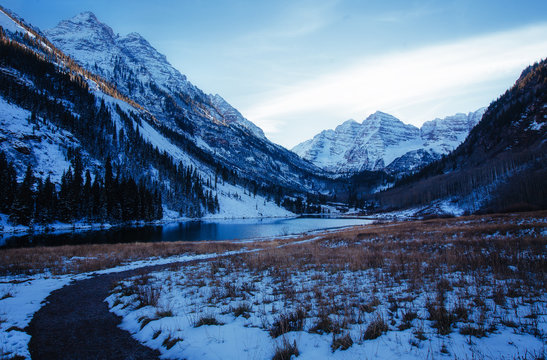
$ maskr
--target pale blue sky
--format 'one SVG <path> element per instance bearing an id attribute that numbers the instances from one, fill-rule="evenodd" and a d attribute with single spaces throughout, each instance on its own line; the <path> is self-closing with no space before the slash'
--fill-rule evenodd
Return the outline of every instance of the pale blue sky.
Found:
<path id="1" fill-rule="evenodd" d="M 42 29 L 53 27 L 61 20 L 89 10 L 120 34 L 139 32 L 197 86 L 209 93 L 219 93 L 251 120 L 263 128 L 270 139 L 290 148 L 321 130 L 334 127 L 350 117 L 360 121 L 376 110 L 388 112 L 408 123 L 419 125 L 425 121 L 459 112 L 468 112 L 487 105 L 515 81 L 522 68 L 547 56 L 547 1 L 467 1 L 408 1 L 360 1 L 356 0 L 300 1 L 189 0 L 185 1 L 23 0 L 0 0 L 3 5 Z"/>

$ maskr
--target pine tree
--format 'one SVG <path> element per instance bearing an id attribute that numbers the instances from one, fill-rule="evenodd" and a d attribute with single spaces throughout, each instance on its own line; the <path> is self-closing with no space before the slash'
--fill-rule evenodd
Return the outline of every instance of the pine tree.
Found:
<path id="1" fill-rule="evenodd" d="M 39 181 L 38 190 L 36 197 L 36 211 L 35 220 L 40 223 L 45 224 L 49 223 L 57 219 L 57 207 L 58 203 L 57 194 L 55 186 L 51 181 L 49 175 L 44 182 Z"/>
<path id="2" fill-rule="evenodd" d="M 27 168 L 23 182 L 18 186 L 15 200 L 12 208 L 11 217 L 12 221 L 19 224 L 26 225 L 30 224 L 34 214 L 34 196 L 32 188 L 34 182 L 34 178 L 30 164 Z"/>
<path id="3" fill-rule="evenodd" d="M 90 171 L 86 169 L 85 177 L 85 181 L 82 192 L 81 202 L 83 211 L 82 210 L 82 215 L 88 220 L 92 220 L 93 216 L 92 203 L 92 183 Z"/>
<path id="4" fill-rule="evenodd" d="M 7 213 L 11 211 L 12 205 L 14 200 L 17 187 L 16 176 L 15 168 L 13 166 L 7 159 L 5 154 L 2 150 L 0 153 L 0 212 Z"/>

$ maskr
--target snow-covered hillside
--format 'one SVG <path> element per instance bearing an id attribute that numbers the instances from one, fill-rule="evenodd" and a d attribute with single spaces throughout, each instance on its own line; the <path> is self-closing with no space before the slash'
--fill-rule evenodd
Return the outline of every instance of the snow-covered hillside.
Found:
<path id="1" fill-rule="evenodd" d="M 59 130 L 45 119 L 39 119 L 35 122 L 31 122 L 31 112 L 23 109 L 14 104 L 7 103 L 4 99 L 0 98 L 0 139 L 0 150 L 6 153 L 7 157 L 13 160 L 18 171 L 19 179 L 23 176 L 25 169 L 29 165 L 43 178 L 50 176 L 52 181 L 59 183 L 63 172 L 71 165 L 66 159 L 67 149 L 80 146 L 78 142 L 70 132 Z"/>
<path id="2" fill-rule="evenodd" d="M 262 130 L 248 120 L 219 95 L 208 95 L 189 82 L 185 76 L 169 64 L 165 56 L 161 54 L 139 34 L 133 33 L 126 36 L 115 35 L 114 31 L 107 25 L 99 21 L 93 13 L 86 12 L 61 22 L 54 28 L 46 31 L 47 36 L 54 44 L 72 57 L 85 68 L 102 76 L 112 83 L 124 94 L 139 103 L 157 119 L 156 127 L 161 127 L 188 139 L 191 143 L 243 177 L 248 178 L 268 186 L 286 186 L 294 189 L 326 192 L 326 185 L 315 176 L 324 174 L 322 170 L 303 160 L 291 152 L 267 140 Z M 309 180 L 302 183 L 301 178 L 305 178 Z"/>
<path id="3" fill-rule="evenodd" d="M 137 82 L 146 83 L 149 91 L 121 93 L 95 75 L 92 68 L 85 71 L 43 37 L 41 33 L 21 22 L 17 16 L 0 10 L 0 24 L 3 28 L 2 39 L 11 39 L 2 43 L 5 60 L 0 67 L 0 149 L 15 168 L 20 183 L 26 168 L 30 165 L 34 180 L 44 180 L 48 177 L 60 188 L 61 179 L 73 163 L 75 153 L 82 156 L 84 170 L 89 170 L 92 178 L 102 177 L 107 159 L 111 159 L 118 182 L 129 178 L 163 195 L 165 215 L 190 216 L 245 217 L 289 216 L 293 215 L 273 202 L 273 196 L 267 196 L 253 183 L 237 174 L 238 168 L 227 168 L 220 158 L 213 156 L 219 149 L 211 149 L 204 139 L 224 139 L 227 148 L 238 144 L 252 152 L 252 146 L 243 146 L 244 141 L 261 144 L 271 155 L 283 149 L 270 143 L 264 136 L 261 130 L 245 119 L 218 95 L 209 97 L 191 84 L 141 37 L 134 33 L 122 38 L 115 36 L 109 27 L 101 25 L 92 13 L 84 13 L 67 22 L 61 23 L 71 27 L 66 37 L 75 37 L 84 42 L 72 50 L 83 57 L 94 55 L 94 66 L 101 75 L 116 77 L 119 73 L 112 59 L 133 65 L 139 75 Z M 188 102 L 186 107 L 177 108 L 179 117 L 166 124 L 162 121 L 171 113 L 164 111 L 171 98 L 167 92 L 183 94 Z M 296 166 L 286 164 L 282 156 L 271 156 L 270 161 L 279 163 L 278 168 Z M 296 163 L 306 163 L 283 148 L 285 158 L 292 156 Z M 183 126 L 196 126 L 198 121 L 207 126 L 197 126 L 195 132 Z M 217 135 L 223 129 L 232 135 L 223 138 Z M 286 178 L 296 186 L 296 176 L 289 174 Z M 203 118 L 207 112 L 216 114 L 209 119 Z M 135 83 L 112 81 L 122 86 Z M 207 99 L 207 106 L 197 101 Z M 138 102 L 152 107 L 142 107 Z M 265 155 L 258 153 L 256 159 Z"/>
<path id="4" fill-rule="evenodd" d="M 485 108 L 466 114 L 458 114 L 441 119 L 437 119 L 424 123 L 420 129 L 412 125 L 405 124 L 393 116 L 379 111 L 369 116 L 361 123 L 354 120 L 349 120 L 340 125 L 334 130 L 325 130 L 313 138 L 298 145 L 292 150 L 303 158 L 328 171 L 336 173 L 356 172 L 366 170 L 386 170 L 397 173 L 411 170 L 424 165 L 455 149 L 465 138 L 474 125 L 480 121 Z"/>

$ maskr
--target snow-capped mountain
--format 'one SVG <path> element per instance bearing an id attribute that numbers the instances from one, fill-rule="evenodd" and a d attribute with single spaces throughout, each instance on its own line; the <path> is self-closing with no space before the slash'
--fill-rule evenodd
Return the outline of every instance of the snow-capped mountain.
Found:
<path id="1" fill-rule="evenodd" d="M 81 14 L 68 25 L 67 39 L 82 41 L 72 49 L 83 57 L 94 55 L 93 66 L 85 69 L 50 42 L 40 31 L 27 25 L 9 11 L 0 7 L 0 49 L 2 56 L 0 67 L 0 149 L 15 172 L 17 183 L 27 178 L 37 192 L 49 177 L 60 192 L 58 200 L 73 208 L 75 203 L 67 203 L 66 185 L 89 171 L 91 181 L 97 183 L 96 191 L 106 191 L 107 176 L 117 184 L 133 183 L 150 202 L 162 202 L 166 216 L 214 216 L 225 217 L 284 216 L 292 214 L 279 206 L 284 197 L 296 193 L 302 195 L 317 184 L 312 175 L 305 182 L 298 179 L 316 169 L 293 153 L 269 142 L 261 131 L 220 97 L 206 95 L 190 83 L 142 38 L 134 34 L 121 38 L 114 35 L 112 30 L 102 24 L 90 13 Z M 96 214 L 85 214 L 82 209 L 63 220 L 60 213 L 52 220 L 68 221 L 85 217 L 89 221 L 118 221 L 127 215 L 118 206 L 122 200 L 103 195 L 99 196 L 108 210 L 97 209 Z M 115 54 L 114 63 L 110 63 L 109 51 Z M 24 176 L 27 168 L 31 169 L 31 178 Z M 109 176 L 104 168 L 112 168 Z M 254 162 L 258 165 L 253 167 L 247 165 Z"/>
<path id="2" fill-rule="evenodd" d="M 141 36 L 136 33 L 131 33 L 124 37 L 115 34 L 111 28 L 99 21 L 92 12 L 83 12 L 68 20 L 61 21 L 55 28 L 44 31 L 48 38 L 60 49 L 73 58 L 86 69 L 100 75 L 115 84 L 119 91 L 129 96 L 139 104 L 145 107 L 151 112 L 161 114 L 169 99 L 165 99 L 164 92 L 183 93 L 190 98 L 206 96 L 168 63 L 166 57 L 158 52 Z M 161 118 L 170 118 L 166 114 Z"/>
<path id="3" fill-rule="evenodd" d="M 411 171 L 428 163 L 455 149 L 466 137 L 469 132 L 480 120 L 486 108 L 482 108 L 468 114 L 458 114 L 441 119 L 437 119 L 427 122 L 420 128 L 404 123 L 393 116 L 379 111 L 369 116 L 361 123 L 350 119 L 332 130 L 325 130 L 312 138 L 296 146 L 292 150 L 303 158 L 332 173 L 352 173 L 368 170 L 385 170 L 396 173 Z"/>
<path id="4" fill-rule="evenodd" d="M 265 185 L 280 185 L 296 189 L 310 191 L 325 190 L 326 186 L 316 179 L 323 171 L 289 151 L 267 140 L 261 129 L 246 119 L 219 95 L 207 95 L 191 83 L 141 36 L 135 33 L 124 36 L 115 35 L 110 27 L 102 23 L 89 11 L 59 23 L 55 28 L 46 31 L 47 36 L 55 45 L 75 59 L 83 67 L 102 76 L 115 85 L 118 90 L 135 101 L 154 116 L 152 126 L 163 134 L 182 138 L 187 151 L 205 152 L 209 156 L 243 176 Z M 302 183 L 301 178 L 309 179 Z"/>

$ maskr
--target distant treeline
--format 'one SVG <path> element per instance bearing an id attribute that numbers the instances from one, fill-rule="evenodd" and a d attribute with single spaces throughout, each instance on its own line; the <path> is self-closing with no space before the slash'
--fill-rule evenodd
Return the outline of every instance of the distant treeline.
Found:
<path id="1" fill-rule="evenodd" d="M 8 161 L 4 152 L 0 152 L 0 212 L 9 215 L 12 222 L 23 225 L 40 224 L 48 224 L 56 221 L 67 222 L 79 221 L 96 222 L 116 222 L 138 220 L 144 220 L 149 221 L 163 218 L 161 194 L 157 191 L 153 192 L 148 190 L 142 183 L 138 184 L 132 179 L 113 175 L 111 163 L 107 160 L 103 177 L 96 173 L 93 180 L 89 171 L 83 171 L 83 167 L 80 157 L 76 156 L 68 170 L 63 174 L 59 191 L 48 176 L 45 180 L 35 177 L 30 166 L 26 170 L 24 178 L 19 184 L 16 179 L 16 172 L 14 166 Z"/>

